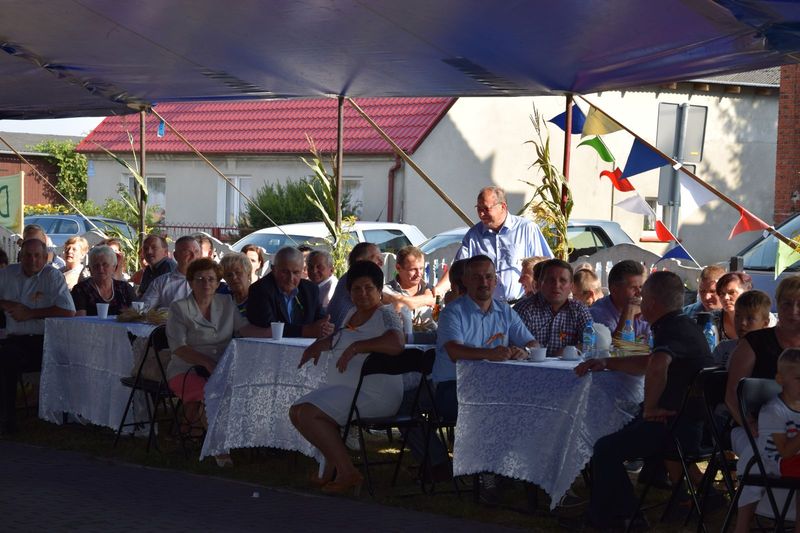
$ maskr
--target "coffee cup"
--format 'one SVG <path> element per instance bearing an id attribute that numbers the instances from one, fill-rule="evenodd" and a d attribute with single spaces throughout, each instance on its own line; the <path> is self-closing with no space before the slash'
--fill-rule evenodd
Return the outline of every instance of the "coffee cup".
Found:
<path id="1" fill-rule="evenodd" d="M 534 362 L 541 362 L 545 361 L 547 354 L 547 347 L 536 347 L 529 349 L 529 359 Z"/>
<path id="2" fill-rule="evenodd" d="M 271 322 L 271 332 L 273 340 L 281 340 L 283 336 L 284 326 L 284 322 Z"/>
<path id="3" fill-rule="evenodd" d="M 108 317 L 109 305 L 108 303 L 97 303 L 96 305 L 97 313 L 97 317 L 100 319 L 107 319 Z"/>
<path id="4" fill-rule="evenodd" d="M 572 346 L 565 346 L 562 351 L 562 359 L 570 361 L 580 360 L 581 356 L 581 351 L 576 348 L 578 347 Z"/>

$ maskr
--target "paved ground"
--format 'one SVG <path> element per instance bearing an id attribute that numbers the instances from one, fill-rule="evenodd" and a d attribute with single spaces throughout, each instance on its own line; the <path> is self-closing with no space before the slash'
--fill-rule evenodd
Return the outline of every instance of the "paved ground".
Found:
<path id="1" fill-rule="evenodd" d="M 490 525 L 384 506 L 369 502 L 268 489 L 257 485 L 175 471 L 154 469 L 95 458 L 83 454 L 0 441 L 0 531 L 118 531 L 123 529 L 140 532 L 155 531 L 206 531 L 210 532 L 245 531 L 328 531 L 340 529 L 347 533 L 366 531 L 446 531 L 473 532 L 514 531 Z"/>

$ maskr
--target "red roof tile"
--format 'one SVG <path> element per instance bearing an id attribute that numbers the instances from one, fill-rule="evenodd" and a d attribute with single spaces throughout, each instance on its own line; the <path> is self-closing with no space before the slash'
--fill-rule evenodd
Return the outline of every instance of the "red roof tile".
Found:
<path id="1" fill-rule="evenodd" d="M 336 150 L 337 103 L 334 98 L 314 99 L 163 103 L 154 108 L 202 153 L 264 153 L 308 153 L 307 135 L 312 138 L 320 151 L 331 152 Z M 362 98 L 355 101 L 405 152 L 412 153 L 449 109 L 456 99 L 450 98 L 419 97 L 415 98 Z M 138 115 L 108 117 L 79 144 L 77 150 L 85 153 L 102 152 L 98 145 L 112 152 L 130 153 L 129 131 L 138 149 Z M 382 154 L 393 153 L 389 145 L 345 102 L 344 131 L 344 151 L 351 154 Z M 149 153 L 192 153 L 187 145 L 167 128 L 164 137 L 157 137 L 159 119 L 149 113 L 146 125 L 146 148 Z"/>

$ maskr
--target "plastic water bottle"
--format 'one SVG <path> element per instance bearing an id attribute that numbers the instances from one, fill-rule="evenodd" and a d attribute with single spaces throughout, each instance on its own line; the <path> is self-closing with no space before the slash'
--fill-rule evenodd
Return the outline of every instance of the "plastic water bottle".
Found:
<path id="1" fill-rule="evenodd" d="M 703 332 L 708 344 L 711 351 L 713 351 L 717 344 L 717 336 L 714 327 L 713 322 L 709 321 L 705 323 L 703 328 Z"/>
<path id="2" fill-rule="evenodd" d="M 635 342 L 636 338 L 635 337 L 635 332 L 631 320 L 626 320 L 625 325 L 621 332 L 621 340 L 628 342 Z"/>
<path id="3" fill-rule="evenodd" d="M 588 359 L 594 356 L 596 351 L 596 334 L 593 325 L 593 321 L 589 320 L 584 328 L 582 338 L 584 357 Z"/>

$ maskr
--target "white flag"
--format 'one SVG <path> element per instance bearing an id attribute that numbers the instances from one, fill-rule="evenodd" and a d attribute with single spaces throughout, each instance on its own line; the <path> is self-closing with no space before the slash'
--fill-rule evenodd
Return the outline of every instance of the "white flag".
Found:
<path id="1" fill-rule="evenodd" d="M 639 195 L 636 194 L 615 204 L 618 207 L 627 211 L 650 217 L 655 217 L 655 213 L 649 204 Z"/>
<path id="2" fill-rule="evenodd" d="M 681 203 L 680 208 L 681 218 L 684 218 L 693 213 L 702 206 L 719 197 L 698 183 L 692 178 L 682 172 L 679 174 L 680 184 Z"/>

